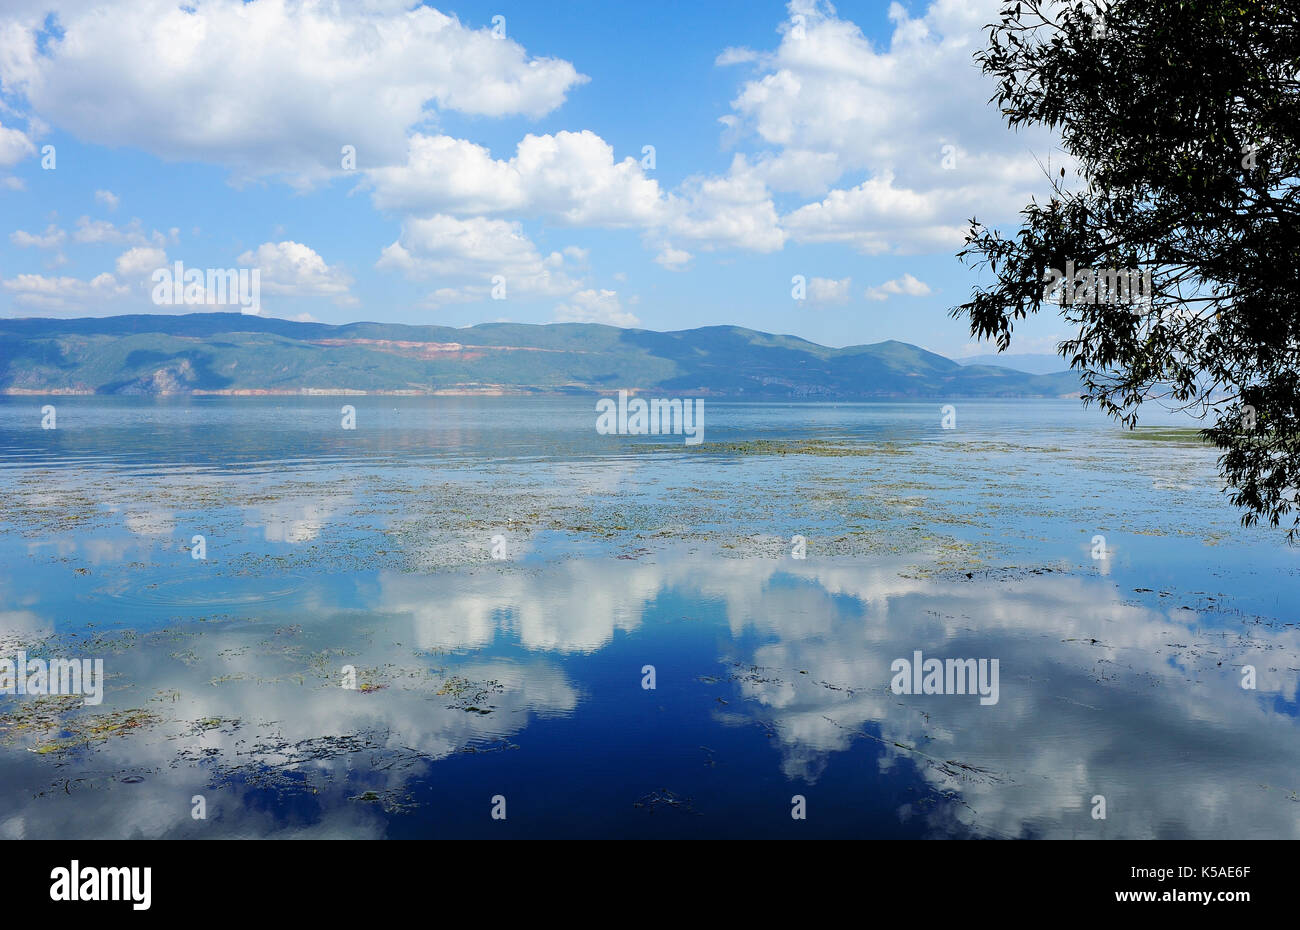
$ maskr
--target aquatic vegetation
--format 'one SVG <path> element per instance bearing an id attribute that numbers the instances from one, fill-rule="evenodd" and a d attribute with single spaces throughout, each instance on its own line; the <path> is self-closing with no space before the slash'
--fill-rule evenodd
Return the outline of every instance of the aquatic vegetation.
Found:
<path id="1" fill-rule="evenodd" d="M 1199 429 L 1189 428 L 1155 427 L 1137 427 L 1132 430 L 1117 431 L 1116 435 L 1125 439 L 1200 446 L 1210 445 L 1210 441 L 1204 438 Z"/>
<path id="2" fill-rule="evenodd" d="M 137 729 L 158 724 L 162 719 L 159 715 L 143 710 L 124 710 L 101 714 L 77 713 L 73 708 L 82 705 L 78 696 L 70 701 L 66 697 L 60 701 L 0 717 L 0 733 L 7 744 L 15 737 L 26 737 L 22 740 L 33 744 L 25 747 L 36 754 L 61 753 L 89 747 L 96 742 L 119 736 L 125 736 Z"/>

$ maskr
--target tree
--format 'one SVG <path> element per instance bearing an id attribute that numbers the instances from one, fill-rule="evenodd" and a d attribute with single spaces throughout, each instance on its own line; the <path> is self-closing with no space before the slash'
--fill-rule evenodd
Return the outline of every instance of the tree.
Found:
<path id="1" fill-rule="evenodd" d="M 1083 402 L 1094 403 L 1131 429 L 1143 403 L 1155 401 L 1186 409 L 1207 423 L 1201 435 L 1220 449 L 1219 470 L 1246 526 L 1264 520 L 1275 526 L 1295 510 L 1287 535 L 1293 542 L 1300 531 L 1300 282 L 1300 6 L 1297 0 L 1122 0 L 1066 4 L 1025 0 L 1005 5 L 976 61 L 997 81 L 996 101 L 1011 128 L 1038 124 L 1054 129 L 1077 166 L 1074 177 L 1052 176 L 1050 200 L 1025 207 L 1019 230 L 1007 238 L 973 218 L 960 259 L 991 277 L 951 314 L 969 320 L 972 335 L 1008 348 L 1016 320 L 1056 306 L 1073 331 L 1058 349 L 1081 374 Z"/>

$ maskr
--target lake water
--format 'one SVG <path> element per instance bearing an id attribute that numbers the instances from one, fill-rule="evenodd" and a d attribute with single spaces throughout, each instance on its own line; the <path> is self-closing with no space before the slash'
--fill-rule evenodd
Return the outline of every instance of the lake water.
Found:
<path id="1" fill-rule="evenodd" d="M 1298 556 L 1276 529 L 1243 528 L 1219 487 L 1214 452 L 1163 428 L 1132 435 L 1074 401 L 955 401 L 956 428 L 942 429 L 941 403 L 747 404 L 706 401 L 704 443 L 689 448 L 680 437 L 599 435 L 593 398 L 8 398 L 0 400 L 0 657 L 102 659 L 105 684 L 99 705 L 75 695 L 0 695 L 0 837 L 54 837 L 1296 837 L 1300 832 Z M 893 664 L 923 658 L 998 660 L 997 703 L 973 694 L 895 693 Z M 56 429 L 41 429 L 43 404 L 56 407 Z M 342 429 L 342 405 L 355 407 L 356 429 Z M 1175 424 L 1153 411 L 1143 425 Z"/>

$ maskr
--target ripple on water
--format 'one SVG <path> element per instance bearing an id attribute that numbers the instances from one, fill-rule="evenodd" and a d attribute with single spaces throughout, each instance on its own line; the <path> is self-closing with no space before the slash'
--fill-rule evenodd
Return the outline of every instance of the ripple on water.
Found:
<path id="1" fill-rule="evenodd" d="M 280 603 L 293 598 L 302 592 L 306 579 L 297 575 L 280 575 L 264 583 L 259 579 L 228 579 L 205 577 L 201 580 L 179 579 L 141 584 L 128 578 L 98 587 L 85 598 L 91 601 L 109 600 L 116 608 L 150 610 L 161 608 L 192 610 L 198 612 L 226 611 L 271 603 Z"/>

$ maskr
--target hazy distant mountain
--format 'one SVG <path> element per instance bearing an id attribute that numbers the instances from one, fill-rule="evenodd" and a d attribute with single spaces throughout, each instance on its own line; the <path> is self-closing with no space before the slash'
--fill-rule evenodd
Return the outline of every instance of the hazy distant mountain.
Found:
<path id="1" fill-rule="evenodd" d="M 962 366 L 977 365 L 989 365 L 1008 368 L 1033 374 L 1051 374 L 1069 370 L 1069 362 L 1058 355 L 1025 353 L 1008 355 L 989 354 L 955 359 Z"/>
<path id="2" fill-rule="evenodd" d="M 217 393 L 297 393 L 306 391 L 542 393 L 607 393 L 623 387 L 658 393 L 745 397 L 806 397 L 851 398 L 995 396 L 1066 396 L 1078 393 L 1076 374 L 1035 375 L 992 365 L 961 364 L 911 345 L 894 341 L 836 349 L 791 336 L 774 335 L 728 325 L 665 333 L 592 324 L 484 324 L 468 328 L 361 323 L 338 326 L 296 322 L 227 312 L 183 315 L 137 315 L 69 320 L 33 318 L 0 320 L 0 390 L 9 393 L 73 392 L 107 394 Z"/>

